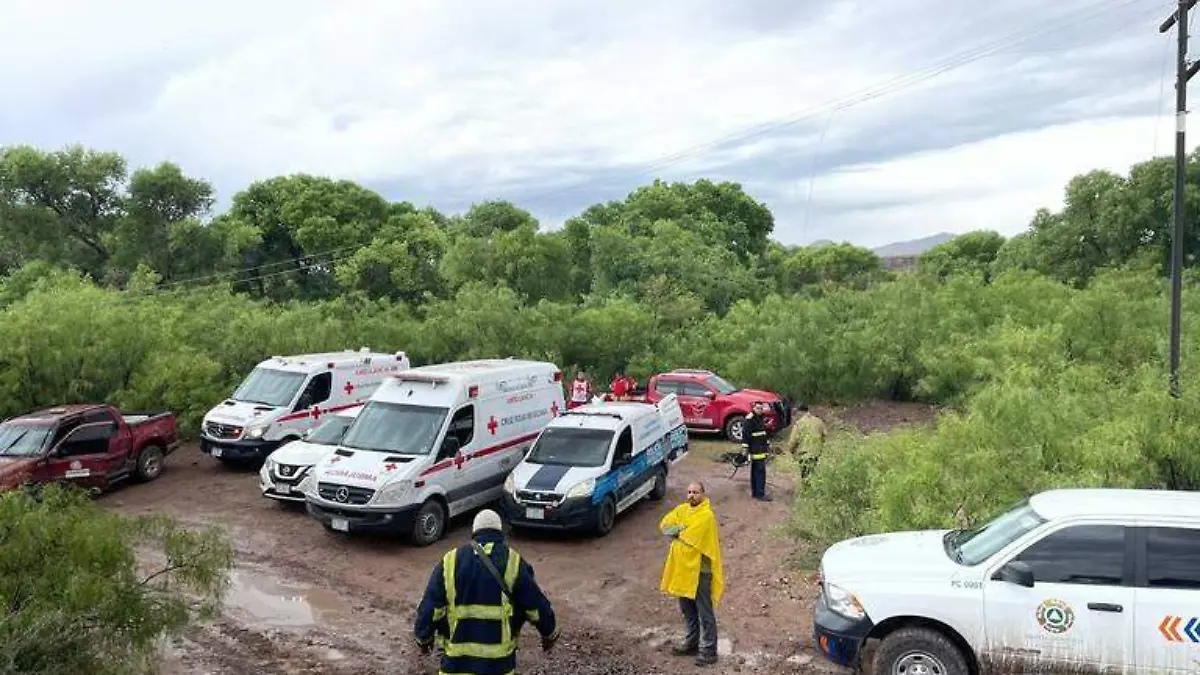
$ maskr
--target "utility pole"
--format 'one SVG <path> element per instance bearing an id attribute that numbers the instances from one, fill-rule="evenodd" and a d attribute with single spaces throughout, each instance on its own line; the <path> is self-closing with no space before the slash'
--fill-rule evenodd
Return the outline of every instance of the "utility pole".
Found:
<path id="1" fill-rule="evenodd" d="M 1170 328 L 1170 394 L 1175 397 L 1180 397 L 1179 379 L 1181 314 L 1181 298 L 1184 232 L 1184 200 L 1186 170 L 1185 130 L 1186 126 L 1186 89 L 1188 81 L 1200 70 L 1200 63 L 1189 65 L 1187 57 L 1188 45 L 1187 13 L 1199 0 L 1179 0 L 1177 10 L 1160 25 L 1159 32 L 1164 33 L 1177 23 L 1177 62 L 1175 143 L 1176 163 L 1173 212 L 1174 224 L 1171 246 L 1171 305 Z"/>

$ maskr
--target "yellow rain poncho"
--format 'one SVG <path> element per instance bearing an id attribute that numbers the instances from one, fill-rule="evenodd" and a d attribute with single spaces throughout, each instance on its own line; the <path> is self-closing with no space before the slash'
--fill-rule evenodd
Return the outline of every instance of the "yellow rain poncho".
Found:
<path id="1" fill-rule="evenodd" d="M 674 597 L 695 598 L 701 571 L 701 556 L 706 556 L 710 559 L 712 579 L 711 595 L 713 606 L 717 606 L 724 590 L 723 571 L 716 519 L 707 496 L 700 504 L 694 507 L 686 501 L 664 516 L 659 525 L 660 532 L 675 527 L 681 528 L 679 534 L 672 541 L 664 567 L 660 590 Z"/>

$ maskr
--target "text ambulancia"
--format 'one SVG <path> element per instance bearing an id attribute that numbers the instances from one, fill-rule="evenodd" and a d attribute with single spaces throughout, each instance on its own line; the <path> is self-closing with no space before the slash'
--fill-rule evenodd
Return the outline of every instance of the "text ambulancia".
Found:
<path id="1" fill-rule="evenodd" d="M 427 545 L 442 538 L 446 519 L 493 501 L 500 497 L 506 475 L 516 466 L 541 430 L 565 408 L 560 371 L 554 364 L 510 359 L 495 359 L 431 365 L 412 369 L 388 379 L 373 395 L 346 432 L 339 448 L 318 463 L 303 486 L 310 514 L 331 530 L 344 531 L 388 530 L 409 533 L 418 545 Z"/>
<path id="2" fill-rule="evenodd" d="M 688 450 L 687 428 L 676 396 L 672 393 L 655 404 L 635 403 L 595 403 L 575 408 L 551 422 L 538 438 L 531 451 L 505 481 L 504 508 L 513 526 L 565 529 L 591 529 L 603 536 L 610 531 L 618 514 L 647 496 L 659 501 L 666 495 L 669 466 L 683 458 Z"/>
<path id="3" fill-rule="evenodd" d="M 320 423 L 324 415 L 361 405 L 387 376 L 410 368 L 409 358 L 402 352 L 392 354 L 372 353 L 365 346 L 361 350 L 282 357 L 277 356 L 262 362 L 248 375 L 229 398 L 209 411 L 204 418 L 201 429 L 200 447 L 202 452 L 225 461 L 244 461 L 264 458 L 281 445 L 300 438 L 307 431 Z"/>

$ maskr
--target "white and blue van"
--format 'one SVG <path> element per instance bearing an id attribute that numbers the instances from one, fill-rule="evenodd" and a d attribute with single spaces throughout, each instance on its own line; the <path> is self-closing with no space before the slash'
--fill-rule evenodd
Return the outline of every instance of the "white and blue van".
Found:
<path id="1" fill-rule="evenodd" d="M 506 478 L 502 501 L 507 518 L 512 526 L 566 530 L 589 529 L 602 536 L 611 531 L 617 515 L 645 497 L 660 501 L 665 496 L 669 469 L 686 455 L 689 448 L 686 426 L 677 398 L 673 393 L 655 404 L 626 402 L 618 403 L 597 402 L 573 409 L 555 418 L 540 434 L 528 453 Z"/>

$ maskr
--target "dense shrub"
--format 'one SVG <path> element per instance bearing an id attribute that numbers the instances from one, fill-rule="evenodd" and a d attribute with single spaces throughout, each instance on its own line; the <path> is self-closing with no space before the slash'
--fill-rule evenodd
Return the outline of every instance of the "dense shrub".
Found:
<path id="1" fill-rule="evenodd" d="M 0 606 L 0 673 L 39 675 L 86 673 L 121 675 L 157 672 L 159 637 L 177 634 L 197 619 L 211 616 L 219 606 L 233 561 L 233 549 L 224 535 L 215 530 L 188 532 L 164 516 L 126 518 L 94 506 L 85 494 L 50 486 L 36 499 L 21 490 L 0 495 Z"/>

